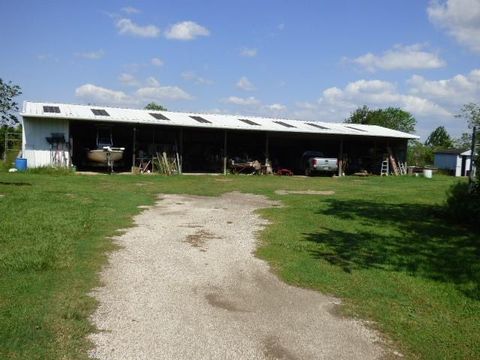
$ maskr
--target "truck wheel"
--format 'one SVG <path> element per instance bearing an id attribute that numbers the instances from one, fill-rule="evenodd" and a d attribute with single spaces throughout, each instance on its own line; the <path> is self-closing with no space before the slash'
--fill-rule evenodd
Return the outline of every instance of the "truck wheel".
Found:
<path id="1" fill-rule="evenodd" d="M 307 176 L 311 176 L 311 169 L 310 168 L 306 168 L 305 171 L 305 175 Z"/>

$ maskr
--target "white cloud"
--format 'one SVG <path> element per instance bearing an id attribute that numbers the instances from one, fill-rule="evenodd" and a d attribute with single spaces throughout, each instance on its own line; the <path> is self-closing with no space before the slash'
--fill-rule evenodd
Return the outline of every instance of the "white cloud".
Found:
<path id="1" fill-rule="evenodd" d="M 274 112 L 283 112 L 287 110 L 287 107 L 285 105 L 277 103 L 273 103 L 275 104 L 267 105 L 266 104 L 266 108 L 271 111 Z"/>
<path id="2" fill-rule="evenodd" d="M 312 120 L 334 121 L 338 122 L 344 119 L 359 106 L 366 105 L 371 108 L 399 107 L 412 113 L 418 120 L 417 130 L 420 136 L 425 137 L 436 127 L 442 125 L 454 136 L 458 136 L 466 130 L 466 123 L 454 117 L 459 111 L 462 104 L 472 101 L 476 102 L 480 97 L 480 67 L 465 74 L 457 74 L 447 79 L 427 79 L 422 76 L 414 75 L 406 82 L 406 89 L 401 91 L 394 83 L 381 80 L 360 80 L 349 83 L 342 87 L 332 87 L 324 90 L 317 102 L 298 102 L 295 109 L 291 113 L 293 117 Z"/>
<path id="3" fill-rule="evenodd" d="M 129 6 L 125 7 L 124 7 L 120 10 L 128 14 L 137 14 L 141 12 L 139 9 Z"/>
<path id="4" fill-rule="evenodd" d="M 370 53 L 365 54 L 350 61 L 372 72 L 379 69 L 384 70 L 407 69 L 430 69 L 444 67 L 447 63 L 439 57 L 436 53 L 425 51 L 425 45 L 419 44 L 408 45 L 410 46 L 397 45 L 386 51 L 381 55 L 377 55 Z"/>
<path id="5" fill-rule="evenodd" d="M 160 30 L 157 26 L 153 25 L 140 26 L 136 24 L 131 20 L 126 18 L 122 18 L 116 22 L 116 26 L 119 30 L 119 34 L 126 35 L 130 35 L 139 37 L 154 38 L 160 36 Z"/>
<path id="6" fill-rule="evenodd" d="M 346 84 L 343 88 L 339 87 L 332 87 L 325 89 L 319 99 L 315 102 L 296 102 L 296 108 L 290 112 L 291 117 L 308 120 L 316 120 L 337 122 L 341 122 L 348 117 L 350 113 L 360 106 L 365 105 L 371 108 L 399 107 L 412 113 L 419 121 L 419 130 L 424 124 L 429 124 L 433 121 L 445 124 L 454 117 L 450 109 L 427 98 L 413 94 L 400 92 L 395 84 L 387 81 L 379 80 L 359 80 Z"/>
<path id="7" fill-rule="evenodd" d="M 210 31 L 206 28 L 192 21 L 185 21 L 181 22 L 175 24 L 168 29 L 165 33 L 166 38 L 171 39 L 178 40 L 182 40 L 186 41 L 194 39 L 201 36 L 210 36 Z"/>
<path id="8" fill-rule="evenodd" d="M 244 57 L 256 57 L 257 53 L 257 49 L 253 48 L 244 48 L 240 50 L 240 55 Z"/>
<path id="9" fill-rule="evenodd" d="M 287 111 L 287 106 L 280 103 L 264 104 L 259 100 L 254 97 L 244 97 L 230 96 L 230 97 L 222 99 L 221 100 L 222 103 L 242 107 L 241 111 L 243 115 L 262 116 L 279 116 L 280 114 L 285 115 Z M 222 109 L 222 113 L 232 113 L 232 110 L 226 110 Z"/>
<path id="10" fill-rule="evenodd" d="M 255 88 L 254 84 L 250 82 L 248 78 L 244 76 L 242 76 L 238 81 L 237 80 L 236 87 L 242 90 L 247 91 L 251 91 L 255 90 Z"/>
<path id="11" fill-rule="evenodd" d="M 127 73 L 124 73 L 120 74 L 119 78 L 118 78 L 120 82 L 126 85 L 131 86 L 139 86 L 140 84 L 140 82 L 132 75 Z"/>
<path id="12" fill-rule="evenodd" d="M 319 104 L 333 110 L 346 110 L 350 111 L 364 104 L 373 107 L 386 107 L 390 106 L 402 108 L 417 115 L 424 116 L 450 116 L 451 114 L 441 106 L 427 99 L 412 95 L 403 94 L 399 92 L 394 84 L 386 81 L 376 80 L 359 80 L 348 84 L 342 89 L 334 87 L 324 90 L 322 96 L 319 100 Z"/>
<path id="13" fill-rule="evenodd" d="M 417 75 L 413 75 L 408 81 L 410 87 L 410 93 L 419 96 L 442 103 L 458 107 L 465 103 L 478 101 L 480 97 L 480 67 L 479 69 L 475 69 L 466 75 L 458 74 L 449 79 L 433 80 L 428 80 L 421 76 Z"/>
<path id="14" fill-rule="evenodd" d="M 250 106 L 259 105 L 260 101 L 253 97 L 249 97 L 245 98 L 235 96 L 231 96 L 223 100 L 223 102 L 230 104 L 242 106 Z"/>
<path id="15" fill-rule="evenodd" d="M 160 67 L 164 65 L 164 64 L 163 60 L 157 57 L 155 57 L 151 59 L 151 63 L 152 65 Z"/>
<path id="16" fill-rule="evenodd" d="M 480 1 L 476 0 L 450 0 L 444 1 L 436 0 L 432 0 L 428 6 L 427 11 L 430 21 L 440 27 L 443 28 L 461 44 L 476 52 L 480 52 Z"/>
<path id="17" fill-rule="evenodd" d="M 151 77 L 146 80 L 145 86 L 138 88 L 133 94 L 127 94 L 122 91 L 118 91 L 90 84 L 85 84 L 79 87 L 75 91 L 75 96 L 87 102 L 102 105 L 127 106 L 138 106 L 151 101 L 163 101 L 190 100 L 194 98 L 182 89 L 176 86 L 161 86 L 159 82 L 155 78 Z M 126 74 L 122 74 L 124 80 L 133 81 L 137 81 Z M 139 82 L 135 82 L 135 86 L 139 86 Z"/>
<path id="18" fill-rule="evenodd" d="M 300 101 L 295 103 L 295 106 L 300 109 L 307 110 L 315 110 L 318 108 L 318 104 L 309 102 L 307 101 Z"/>
<path id="19" fill-rule="evenodd" d="M 193 97 L 185 91 L 180 88 L 176 86 L 152 86 L 150 87 L 144 87 L 137 90 L 135 94 L 139 98 L 150 100 L 160 100 L 158 101 L 167 100 L 189 100 Z"/>
<path id="20" fill-rule="evenodd" d="M 160 85 L 159 81 L 155 78 L 153 77 L 149 77 L 146 79 L 146 83 L 148 86 L 155 87 L 159 87 Z"/>
<path id="21" fill-rule="evenodd" d="M 76 96 L 90 103 L 98 104 L 111 105 L 128 105 L 133 103 L 135 101 L 129 96 L 121 91 L 116 91 L 101 87 L 91 84 L 85 84 L 75 89 L 75 96 Z"/>
<path id="22" fill-rule="evenodd" d="M 59 62 L 59 59 L 51 54 L 40 54 L 36 55 L 37 60 L 42 61 L 48 61 Z"/>
<path id="23" fill-rule="evenodd" d="M 212 80 L 208 79 L 205 78 L 198 75 L 193 71 L 186 71 L 181 73 L 181 76 L 184 80 L 193 82 L 197 84 L 208 85 L 212 84 L 213 82 Z"/>
<path id="24" fill-rule="evenodd" d="M 81 52 L 75 53 L 75 56 L 78 57 L 91 60 L 96 60 L 100 59 L 104 57 L 105 53 L 101 48 L 100 50 L 88 52 Z"/>

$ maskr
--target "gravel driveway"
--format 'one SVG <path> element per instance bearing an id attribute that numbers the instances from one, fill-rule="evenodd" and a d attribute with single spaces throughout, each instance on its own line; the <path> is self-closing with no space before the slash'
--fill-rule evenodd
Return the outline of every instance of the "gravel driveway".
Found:
<path id="1" fill-rule="evenodd" d="M 91 319 L 100 331 L 90 336 L 94 344 L 91 357 L 101 359 L 374 359 L 382 357 L 385 353 L 375 333 L 356 321 L 335 315 L 337 299 L 312 291 L 286 285 L 271 273 L 267 264 L 253 256 L 256 244 L 255 234 L 266 224 L 253 210 L 273 205 L 263 197 L 234 192 L 218 197 L 207 197 L 176 195 L 163 195 L 156 206 L 147 209 L 135 218 L 136 225 L 115 239 L 122 248 L 109 256 L 109 264 L 101 274 L 104 286 L 94 291 L 94 295 L 99 301 L 99 307 Z"/>

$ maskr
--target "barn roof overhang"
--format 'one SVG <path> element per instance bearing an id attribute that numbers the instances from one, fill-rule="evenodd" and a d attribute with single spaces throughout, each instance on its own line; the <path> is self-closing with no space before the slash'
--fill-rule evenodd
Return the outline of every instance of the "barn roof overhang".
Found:
<path id="1" fill-rule="evenodd" d="M 239 130 L 284 133 L 288 133 L 334 135 L 377 138 L 418 139 L 418 136 L 374 125 L 352 124 L 297 120 L 278 118 L 271 118 L 251 116 L 179 112 L 132 109 L 87 105 L 80 105 L 56 103 L 32 102 L 24 102 L 22 111 L 20 115 L 24 118 L 54 118 L 81 121 L 144 124 L 166 126 L 195 128 L 212 129 Z"/>

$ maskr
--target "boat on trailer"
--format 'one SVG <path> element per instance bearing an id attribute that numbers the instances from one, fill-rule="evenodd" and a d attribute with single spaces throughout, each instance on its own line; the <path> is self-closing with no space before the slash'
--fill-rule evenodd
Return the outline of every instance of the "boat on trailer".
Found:
<path id="1" fill-rule="evenodd" d="M 87 154 L 87 158 L 91 161 L 99 163 L 107 163 L 109 156 L 111 161 L 118 161 L 122 159 L 125 148 L 121 147 L 114 147 L 106 146 L 101 149 L 89 150 Z"/>
<path id="2" fill-rule="evenodd" d="M 113 170 L 114 162 L 122 160 L 125 148 L 123 147 L 117 147 L 113 146 L 113 142 L 112 131 L 111 127 L 102 127 L 97 127 L 96 142 L 96 149 L 87 149 L 87 159 L 92 162 L 99 166 L 107 166 L 111 172 Z"/>

